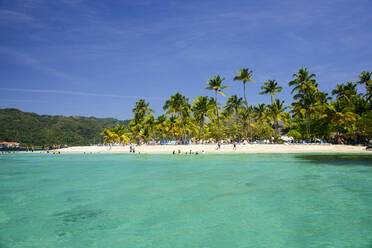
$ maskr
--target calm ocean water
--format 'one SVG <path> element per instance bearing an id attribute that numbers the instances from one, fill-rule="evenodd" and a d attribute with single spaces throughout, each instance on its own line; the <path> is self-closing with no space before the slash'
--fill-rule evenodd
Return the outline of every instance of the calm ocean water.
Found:
<path id="1" fill-rule="evenodd" d="M 85 247 L 126 247 L 130 248 L 145 247 L 168 248 L 189 247 L 224 247 L 372 247 L 372 155 L 315 155 L 293 154 L 277 155 L 271 154 L 249 155 L 128 155 L 118 154 L 90 155 L 12 154 L 0 156 L 0 247 Z"/>

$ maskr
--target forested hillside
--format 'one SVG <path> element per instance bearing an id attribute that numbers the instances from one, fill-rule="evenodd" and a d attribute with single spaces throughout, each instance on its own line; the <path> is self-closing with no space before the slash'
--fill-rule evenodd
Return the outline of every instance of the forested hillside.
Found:
<path id="1" fill-rule="evenodd" d="M 127 125 L 129 121 L 122 121 L 112 118 L 100 118 L 90 117 L 72 116 L 68 117 L 64 116 L 39 115 L 35 113 L 23 112 L 17 109 L 11 108 L 7 108 L 3 109 L 0 109 L 0 141 L 15 141 L 19 142 L 23 145 L 50 145 L 54 144 L 69 145 L 87 145 L 102 142 L 102 137 L 100 134 L 104 128 L 114 126 L 118 124 Z"/>

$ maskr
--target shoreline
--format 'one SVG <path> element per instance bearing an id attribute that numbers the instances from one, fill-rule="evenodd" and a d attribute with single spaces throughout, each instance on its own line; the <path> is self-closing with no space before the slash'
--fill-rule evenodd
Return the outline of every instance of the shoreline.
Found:
<path id="1" fill-rule="evenodd" d="M 203 151 L 207 154 L 264 154 L 275 153 L 279 154 L 296 153 L 368 153 L 372 154 L 372 152 L 366 150 L 365 146 L 340 145 L 322 144 L 255 144 L 237 145 L 236 150 L 233 150 L 233 145 L 229 144 L 221 145 L 221 149 L 217 150 L 217 144 L 193 144 L 191 145 L 147 145 L 135 146 L 136 154 L 172 154 L 174 150 L 177 154 L 180 149 L 181 154 L 190 153 L 190 149 L 192 153 L 198 152 L 200 155 Z M 117 153 L 130 154 L 129 149 L 129 145 L 125 146 L 113 146 L 110 150 L 110 146 L 77 146 L 66 148 L 62 148 L 54 151 L 64 154 L 82 154 L 86 153 L 99 154 L 115 154 Z"/>

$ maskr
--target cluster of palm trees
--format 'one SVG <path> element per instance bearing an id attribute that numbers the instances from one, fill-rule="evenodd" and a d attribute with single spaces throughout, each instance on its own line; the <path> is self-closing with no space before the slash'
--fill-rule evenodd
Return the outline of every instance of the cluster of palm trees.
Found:
<path id="1" fill-rule="evenodd" d="M 243 98 L 235 95 L 229 97 L 223 107 L 218 100 L 219 95 L 225 96 L 224 90 L 230 87 L 223 84 L 226 79 L 217 74 L 208 79 L 206 89 L 214 92 L 214 97 L 200 96 L 190 102 L 190 99 L 177 92 L 168 99 L 163 106 L 164 114 L 154 117 L 154 111 L 144 99 L 138 100 L 133 110 L 134 117 L 127 127 L 119 126 L 104 129 L 105 142 L 143 142 L 167 140 L 177 140 L 181 142 L 192 140 L 197 141 L 228 139 L 240 141 L 244 140 L 269 139 L 280 140 L 282 130 L 288 131 L 287 135 L 299 140 L 303 139 L 310 140 L 317 138 L 330 140 L 336 137 L 343 137 L 347 142 L 364 141 L 372 136 L 372 72 L 363 71 L 359 76 L 358 81 L 338 84 L 332 92 L 336 99 L 333 99 L 326 93 L 319 90 L 315 74 L 310 74 L 307 68 L 301 68 L 297 73 L 293 74 L 293 79 L 287 84 L 292 87 L 293 101 L 291 105 L 285 106 L 285 101 L 275 98 L 275 94 L 280 92 L 283 88 L 274 80 L 269 80 L 262 85 L 260 94 L 271 95 L 271 104 L 265 104 L 249 105 L 246 96 L 246 83 L 254 83 L 252 70 L 243 67 L 233 79 L 235 81 L 241 81 L 243 85 Z M 365 94 L 357 93 L 357 84 L 363 84 L 365 88 Z"/>

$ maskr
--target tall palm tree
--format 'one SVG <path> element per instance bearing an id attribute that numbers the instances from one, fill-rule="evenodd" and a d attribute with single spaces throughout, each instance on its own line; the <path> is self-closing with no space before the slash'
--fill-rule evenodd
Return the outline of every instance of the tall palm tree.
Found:
<path id="1" fill-rule="evenodd" d="M 139 120 L 143 120 L 145 116 L 154 112 L 154 110 L 150 108 L 149 107 L 149 103 L 145 103 L 147 102 L 143 99 L 141 99 L 136 102 L 135 108 L 132 109 L 132 113 L 134 114 L 134 119 Z"/>
<path id="2" fill-rule="evenodd" d="M 253 72 L 253 71 L 248 68 L 244 68 L 239 71 L 238 70 L 238 75 L 233 78 L 234 81 L 241 81 L 243 84 L 243 89 L 244 99 L 246 107 L 248 106 L 248 103 L 246 97 L 246 91 L 245 84 L 248 82 L 254 82 L 253 78 L 252 80 Z"/>
<path id="3" fill-rule="evenodd" d="M 172 113 L 176 115 L 178 120 L 180 124 L 181 122 L 183 133 L 183 139 L 186 139 L 186 135 L 184 123 L 184 119 L 189 115 L 190 109 L 190 104 L 187 102 L 190 100 L 178 92 L 176 94 L 172 96 L 166 101 L 164 107 L 163 105 L 163 110 L 167 110 L 166 114 L 170 114 Z M 180 134 L 182 133 L 181 130 L 181 125 L 180 128 Z"/>
<path id="4" fill-rule="evenodd" d="M 253 71 L 248 68 L 244 68 L 239 71 L 238 70 L 238 75 L 233 78 L 234 81 L 241 81 L 243 84 L 243 90 L 244 102 L 247 110 L 249 111 L 246 95 L 246 83 L 248 82 L 252 82 L 253 84 L 254 80 L 252 79 L 253 73 Z M 250 131 L 251 141 L 252 139 L 252 133 L 251 120 L 251 116 L 250 112 L 248 112 L 248 118 Z"/>
<path id="5" fill-rule="evenodd" d="M 275 134 L 278 135 L 278 121 L 283 119 L 285 115 L 284 116 L 285 110 L 289 107 L 284 107 L 284 101 L 280 101 L 279 99 L 276 99 L 274 103 L 269 105 L 268 106 L 268 110 L 273 119 L 274 128 L 275 130 Z"/>
<path id="6" fill-rule="evenodd" d="M 140 137 L 144 130 L 144 125 L 145 119 L 147 116 L 151 116 L 154 111 L 153 109 L 149 108 L 149 103 L 145 103 L 147 102 L 143 99 L 141 99 L 136 102 L 135 106 L 132 110 L 133 115 L 134 113 L 134 118 L 130 121 L 129 126 L 132 132 L 134 140 L 135 139 Z"/>
<path id="7" fill-rule="evenodd" d="M 290 93 L 296 93 L 292 98 L 297 101 L 293 103 L 294 110 L 298 115 L 305 111 L 306 130 L 307 134 L 307 138 L 310 138 L 311 128 L 311 113 L 314 109 L 315 105 L 318 101 L 319 95 L 318 85 L 315 79 L 316 75 L 314 74 L 309 74 L 308 68 L 300 68 L 297 74 L 293 74 L 294 80 L 289 82 L 289 86 L 295 86 Z"/>
<path id="8" fill-rule="evenodd" d="M 204 126 L 205 118 L 207 114 L 210 109 L 211 103 L 208 98 L 207 96 L 198 96 L 196 100 L 193 100 L 193 104 L 191 108 L 193 112 L 194 117 L 196 121 L 199 125 L 199 139 L 198 137 L 199 141 L 201 137 L 201 133 L 203 133 L 203 139 L 205 139 Z"/>
<path id="9" fill-rule="evenodd" d="M 206 89 L 215 91 L 215 103 L 217 117 L 218 131 L 218 138 L 220 138 L 220 130 L 219 115 L 218 107 L 217 105 L 218 103 L 217 96 L 219 92 L 222 96 L 225 96 L 225 94 L 223 91 L 223 89 L 229 88 L 229 86 L 223 86 L 222 84 L 225 79 L 226 78 L 221 78 L 220 75 L 214 75 L 212 78 L 208 79 L 207 84 L 209 85 Z"/>
<path id="10" fill-rule="evenodd" d="M 274 80 L 268 80 L 268 82 L 265 82 L 263 87 L 262 85 L 261 88 L 263 91 L 259 93 L 260 95 L 269 94 L 271 95 L 271 104 L 275 103 L 274 102 L 274 94 L 277 92 L 281 92 L 282 88 L 282 87 L 277 85 L 279 84 Z"/>

